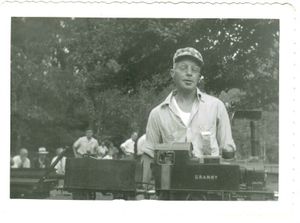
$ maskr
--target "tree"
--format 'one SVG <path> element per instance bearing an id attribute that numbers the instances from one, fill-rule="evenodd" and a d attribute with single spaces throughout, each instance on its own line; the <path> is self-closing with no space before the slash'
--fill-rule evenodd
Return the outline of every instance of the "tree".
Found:
<path id="1" fill-rule="evenodd" d="M 110 138 L 117 144 L 129 136 L 131 131 L 139 130 L 141 134 L 144 132 L 149 112 L 156 105 L 161 102 L 172 88 L 172 83 L 169 73 L 172 63 L 172 56 L 177 48 L 191 46 L 200 50 L 204 58 L 205 66 L 202 72 L 203 78 L 202 89 L 215 95 L 231 95 L 228 99 L 233 100 L 235 108 L 261 108 L 266 110 L 275 108 L 278 103 L 278 48 L 279 28 L 278 20 L 194 19 L 126 19 L 44 18 L 12 18 L 12 66 L 11 98 L 12 113 L 12 149 L 17 149 L 23 146 L 33 149 L 43 145 L 52 149 L 58 146 L 70 144 L 89 126 L 94 127 L 98 139 Z"/>

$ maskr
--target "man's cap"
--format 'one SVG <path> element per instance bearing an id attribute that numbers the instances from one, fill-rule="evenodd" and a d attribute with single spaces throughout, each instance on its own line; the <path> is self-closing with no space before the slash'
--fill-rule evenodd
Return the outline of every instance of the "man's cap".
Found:
<path id="1" fill-rule="evenodd" d="M 40 147 L 38 150 L 38 154 L 48 154 L 48 152 L 45 147 Z"/>
<path id="2" fill-rule="evenodd" d="M 200 52 L 197 50 L 191 47 L 187 47 L 185 48 L 181 48 L 176 51 L 173 58 L 173 64 L 175 64 L 180 58 L 185 57 L 190 57 L 196 60 L 202 67 L 204 63 L 203 58 Z"/>

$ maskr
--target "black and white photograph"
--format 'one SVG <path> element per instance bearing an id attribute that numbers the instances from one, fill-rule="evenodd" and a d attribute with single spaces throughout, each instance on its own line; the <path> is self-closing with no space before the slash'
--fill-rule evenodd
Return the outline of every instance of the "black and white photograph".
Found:
<path id="1" fill-rule="evenodd" d="M 278 19 L 188 19 L 147 18 L 11 17 L 11 126 L 10 199 L 103 200 L 123 199 L 128 200 L 240 200 L 277 200 L 279 196 L 279 146 L 278 142 L 279 108 L 279 51 L 280 27 Z"/>
<path id="2" fill-rule="evenodd" d="M 299 74 L 299 3 L 293 0 L 224 0 L 220 1 L 166 0 L 123 1 L 59 0 L 0 0 L 0 95 L 1 99 L 0 120 L 1 149 L 0 162 L 0 222 L 44 223 L 65 222 L 179 223 L 214 222 L 227 223 L 299 223 L 299 218 L 299 118 L 298 114 Z"/>

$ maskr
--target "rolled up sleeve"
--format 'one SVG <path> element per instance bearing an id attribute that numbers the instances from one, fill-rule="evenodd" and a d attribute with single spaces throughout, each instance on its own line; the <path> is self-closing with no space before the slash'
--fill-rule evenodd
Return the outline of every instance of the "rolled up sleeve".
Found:
<path id="1" fill-rule="evenodd" d="M 81 141 L 81 138 L 79 138 L 74 142 L 73 147 L 77 149 L 80 145 Z"/>
<path id="2" fill-rule="evenodd" d="M 146 130 L 146 141 L 144 151 L 145 154 L 146 152 L 149 156 L 154 157 L 154 149 L 156 144 L 161 143 L 161 135 L 158 124 L 158 117 L 156 112 L 154 111 L 156 110 L 152 110 L 149 116 L 147 125 Z"/>
<path id="3" fill-rule="evenodd" d="M 216 135 L 217 139 L 220 149 L 231 150 L 235 151 L 236 149 L 235 143 L 234 142 L 232 136 L 230 121 L 227 111 L 224 104 L 220 101 L 218 104 L 217 119 L 217 130 Z"/>

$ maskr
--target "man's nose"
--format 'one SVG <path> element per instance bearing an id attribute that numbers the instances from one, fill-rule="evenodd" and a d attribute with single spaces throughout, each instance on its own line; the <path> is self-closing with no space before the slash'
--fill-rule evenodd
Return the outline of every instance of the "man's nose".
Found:
<path id="1" fill-rule="evenodd" d="M 192 68 L 191 67 L 187 67 L 187 70 L 186 75 L 191 76 L 192 76 Z"/>

